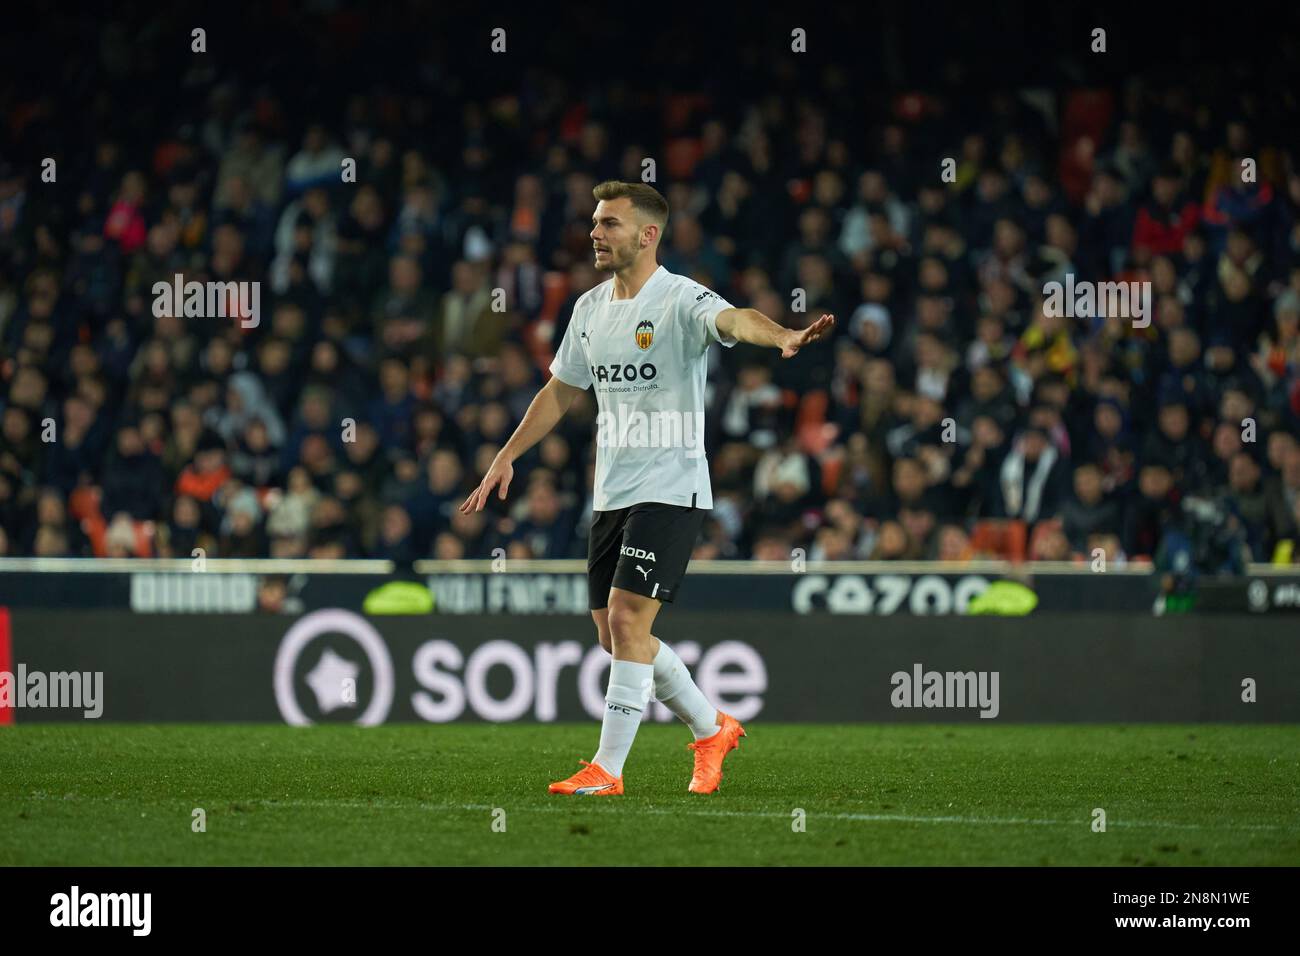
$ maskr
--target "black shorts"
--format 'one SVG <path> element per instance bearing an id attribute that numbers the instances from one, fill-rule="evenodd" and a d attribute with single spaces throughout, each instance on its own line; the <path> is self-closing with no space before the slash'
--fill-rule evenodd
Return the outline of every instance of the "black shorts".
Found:
<path id="1" fill-rule="evenodd" d="M 674 600 L 707 514 L 707 509 L 650 502 L 611 511 L 595 511 L 589 539 L 588 578 L 590 609 L 597 610 L 607 607 L 610 588 L 615 587 L 670 603 Z"/>

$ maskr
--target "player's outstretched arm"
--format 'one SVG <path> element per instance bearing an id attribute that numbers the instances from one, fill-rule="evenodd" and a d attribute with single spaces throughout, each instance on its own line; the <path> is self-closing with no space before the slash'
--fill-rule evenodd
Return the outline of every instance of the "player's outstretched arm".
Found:
<path id="1" fill-rule="evenodd" d="M 512 462 L 526 452 L 544 437 L 564 415 L 574 400 L 583 390 L 564 382 L 553 375 L 533 399 L 522 421 L 495 458 L 480 484 L 459 508 L 460 512 L 481 511 L 493 489 L 499 486 L 498 497 L 504 501 L 513 475 Z"/>
<path id="2" fill-rule="evenodd" d="M 781 349 L 783 358 L 790 358 L 802 348 L 815 342 L 829 334 L 834 325 L 834 315 L 824 314 L 804 330 L 793 330 L 784 328 L 759 311 L 752 309 L 729 308 L 722 311 L 716 316 L 716 325 L 720 334 L 742 342 Z"/>

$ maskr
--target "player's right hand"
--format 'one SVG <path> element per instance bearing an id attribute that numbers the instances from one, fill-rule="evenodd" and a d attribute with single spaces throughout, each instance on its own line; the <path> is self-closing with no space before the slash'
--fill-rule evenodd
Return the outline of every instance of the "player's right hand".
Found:
<path id="1" fill-rule="evenodd" d="M 787 340 L 782 346 L 782 359 L 793 357 L 803 347 L 811 344 L 827 336 L 833 327 L 835 322 L 834 314 L 823 314 L 820 318 L 801 331 L 788 331 Z"/>
<path id="2" fill-rule="evenodd" d="M 494 461 L 479 485 L 459 508 L 460 513 L 466 514 L 482 510 L 493 489 L 499 485 L 498 498 L 503 501 L 506 497 L 509 485 L 513 477 L 513 468 L 510 462 L 498 457 Z"/>

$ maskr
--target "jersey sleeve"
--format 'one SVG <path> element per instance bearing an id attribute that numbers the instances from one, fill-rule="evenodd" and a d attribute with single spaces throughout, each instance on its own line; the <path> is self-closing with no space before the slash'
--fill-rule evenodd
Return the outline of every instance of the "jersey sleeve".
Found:
<path id="1" fill-rule="evenodd" d="M 739 341 L 733 337 L 723 337 L 719 332 L 716 322 L 719 313 L 734 306 L 698 282 L 689 279 L 683 286 L 683 304 L 690 317 L 692 327 L 703 327 L 702 346 L 706 348 L 711 341 L 716 341 L 727 347 L 733 347 Z"/>
<path id="2" fill-rule="evenodd" d="M 576 309 L 566 329 L 559 348 L 550 366 L 551 373 L 565 383 L 577 388 L 588 389 L 593 383 L 591 374 L 580 338 L 583 323 L 579 319 Z"/>

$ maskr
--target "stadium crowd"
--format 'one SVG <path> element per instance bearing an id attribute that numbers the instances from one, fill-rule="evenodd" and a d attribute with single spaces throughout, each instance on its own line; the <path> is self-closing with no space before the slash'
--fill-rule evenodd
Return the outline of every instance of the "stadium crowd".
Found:
<path id="1" fill-rule="evenodd" d="M 974 113 L 918 91 L 867 117 L 795 96 L 720 103 L 701 93 L 676 93 L 639 112 L 633 135 L 614 107 L 532 72 L 514 94 L 483 101 L 390 90 L 359 92 L 306 117 L 290 111 L 271 89 L 213 76 L 191 115 L 157 118 L 152 139 L 100 130 L 62 148 L 57 183 L 43 182 L 40 162 L 5 158 L 0 182 L 0 555 L 265 557 L 349 558 L 584 557 L 590 516 L 595 404 L 589 400 L 517 465 L 509 500 L 474 516 L 456 512 L 539 388 L 577 297 L 604 279 L 591 264 L 592 187 L 604 179 L 640 180 L 648 157 L 672 210 L 660 262 L 794 328 L 827 311 L 840 317 L 834 340 L 787 361 L 753 348 L 714 349 L 707 444 L 717 500 L 696 557 L 787 559 L 799 547 L 812 559 L 965 560 L 981 554 L 1056 560 L 1152 560 L 1229 573 L 1252 561 L 1290 562 L 1300 520 L 1300 167 L 1236 101 L 1206 109 L 1179 84 L 1057 89 L 1047 101 L 992 92 Z M 179 274 L 187 280 L 261 282 L 261 321 L 157 315 L 153 286 Z M 1071 275 L 1076 282 L 1150 282 L 1151 321 L 1047 315 L 1043 286 Z M 450 103 L 431 141 L 427 113 Z"/>

